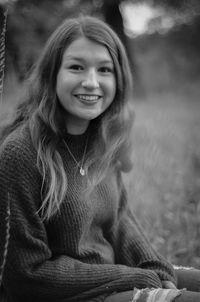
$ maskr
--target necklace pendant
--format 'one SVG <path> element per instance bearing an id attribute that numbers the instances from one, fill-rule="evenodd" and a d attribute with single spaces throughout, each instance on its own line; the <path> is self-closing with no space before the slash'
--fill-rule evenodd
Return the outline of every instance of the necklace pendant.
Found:
<path id="1" fill-rule="evenodd" d="M 83 176 L 85 176 L 85 171 L 81 166 L 80 170 L 80 174 Z"/>

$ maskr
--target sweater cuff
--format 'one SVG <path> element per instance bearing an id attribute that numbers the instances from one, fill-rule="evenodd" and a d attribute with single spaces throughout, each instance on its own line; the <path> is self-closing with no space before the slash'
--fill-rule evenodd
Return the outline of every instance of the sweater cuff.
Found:
<path id="1" fill-rule="evenodd" d="M 143 269 L 139 272 L 134 274 L 134 287 L 142 289 L 143 288 L 161 288 L 162 286 L 162 285 L 161 281 L 159 277 L 155 271 L 147 270 L 143 270 Z"/>

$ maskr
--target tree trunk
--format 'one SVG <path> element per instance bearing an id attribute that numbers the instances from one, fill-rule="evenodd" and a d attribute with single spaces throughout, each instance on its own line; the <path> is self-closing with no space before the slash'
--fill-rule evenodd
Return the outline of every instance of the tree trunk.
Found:
<path id="1" fill-rule="evenodd" d="M 102 12 L 105 20 L 118 35 L 120 38 L 122 42 L 125 47 L 129 60 L 130 64 L 130 68 L 133 75 L 135 85 L 135 93 L 137 94 L 141 94 L 141 83 L 136 63 L 133 51 L 133 44 L 132 40 L 130 46 L 129 38 L 125 35 L 123 23 L 123 18 L 121 14 L 119 6 L 120 2 L 121 1 L 110 1 L 107 0 L 103 1 Z"/>

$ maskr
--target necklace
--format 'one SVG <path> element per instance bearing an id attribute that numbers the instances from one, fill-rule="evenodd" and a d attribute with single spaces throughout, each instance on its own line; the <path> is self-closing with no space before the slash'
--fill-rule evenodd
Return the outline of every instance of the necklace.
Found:
<path id="1" fill-rule="evenodd" d="M 79 171 L 82 176 L 85 176 L 86 174 L 86 172 L 84 168 L 83 167 L 84 162 L 85 158 L 86 151 L 87 149 L 88 141 L 88 137 L 87 137 L 85 145 L 82 159 L 80 163 L 77 161 L 69 147 L 65 140 L 63 138 L 63 142 L 72 158 L 79 168 Z"/>

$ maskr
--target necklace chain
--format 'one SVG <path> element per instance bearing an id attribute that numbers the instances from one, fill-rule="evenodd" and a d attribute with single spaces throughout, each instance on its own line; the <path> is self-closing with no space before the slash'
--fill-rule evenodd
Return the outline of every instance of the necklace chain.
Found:
<path id="1" fill-rule="evenodd" d="M 83 167 L 84 162 L 85 158 L 86 151 L 87 149 L 88 141 L 88 137 L 87 137 L 84 149 L 83 156 L 80 164 L 79 162 L 78 162 L 70 149 L 66 141 L 63 138 L 63 142 L 72 158 L 79 168 L 79 171 L 82 176 L 85 176 L 86 172 Z"/>

